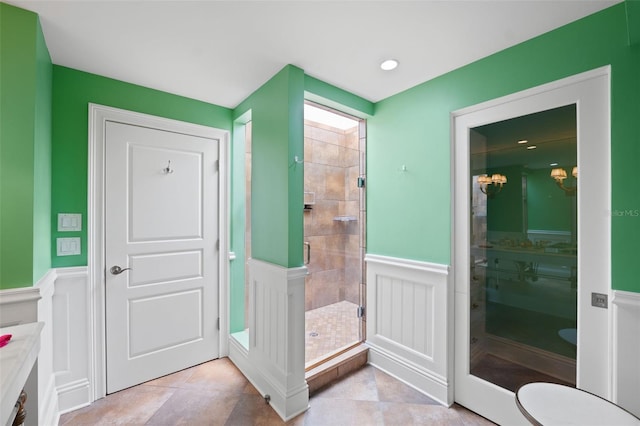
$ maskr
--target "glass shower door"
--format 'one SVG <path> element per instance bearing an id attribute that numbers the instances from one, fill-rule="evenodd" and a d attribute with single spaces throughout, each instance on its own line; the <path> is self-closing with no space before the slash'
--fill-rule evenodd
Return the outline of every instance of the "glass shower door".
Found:
<path id="1" fill-rule="evenodd" d="M 361 175 L 359 121 L 336 114 L 314 105 L 305 104 L 305 142 L 304 165 L 305 169 L 304 190 L 304 227 L 305 255 L 309 274 L 305 280 L 305 324 L 306 338 L 305 365 L 309 369 L 338 354 L 361 341 L 361 320 L 358 315 L 361 299 L 363 238 L 362 231 L 364 214 L 361 193 L 365 189 L 358 187 L 358 179 Z"/>

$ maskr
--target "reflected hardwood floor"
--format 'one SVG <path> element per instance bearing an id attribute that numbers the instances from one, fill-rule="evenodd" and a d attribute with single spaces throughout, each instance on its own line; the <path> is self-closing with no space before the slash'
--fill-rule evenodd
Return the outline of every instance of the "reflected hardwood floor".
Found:
<path id="1" fill-rule="evenodd" d="M 239 425 L 316 425 L 320 426 L 337 425 L 420 425 L 425 424 L 448 425 L 492 425 L 493 423 L 458 405 L 447 408 L 372 366 L 367 366 L 316 392 L 310 399 L 310 409 L 285 424 L 233 364 L 225 357 L 109 395 L 88 406 L 60 416 L 60 425 Z"/>

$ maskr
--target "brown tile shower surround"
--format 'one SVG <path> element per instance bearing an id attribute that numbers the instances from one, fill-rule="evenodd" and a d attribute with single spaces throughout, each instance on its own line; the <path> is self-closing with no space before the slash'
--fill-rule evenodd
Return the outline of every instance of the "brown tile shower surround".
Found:
<path id="1" fill-rule="evenodd" d="M 305 124 L 304 155 L 305 159 L 304 190 L 308 198 L 314 201 L 310 209 L 304 212 L 304 240 L 311 244 L 311 261 L 307 266 L 310 274 L 306 279 L 305 310 L 311 310 L 345 300 L 356 304 L 360 304 L 361 262 L 361 244 L 360 229 L 362 222 L 361 213 L 365 204 L 361 204 L 360 190 L 357 186 L 357 179 L 361 172 L 358 127 L 346 131 L 306 120 Z"/>
<path id="2" fill-rule="evenodd" d="M 285 424 L 240 372 L 227 358 L 213 361 L 109 395 L 84 408 L 62 415 L 59 425 L 182 425 L 281 425 Z M 290 425 L 328 426 L 333 425 L 347 426 L 390 425 L 493 425 L 489 421 L 456 404 L 449 408 L 445 407 L 372 366 L 365 367 L 317 391 L 311 398 L 309 410 L 286 423 Z"/>

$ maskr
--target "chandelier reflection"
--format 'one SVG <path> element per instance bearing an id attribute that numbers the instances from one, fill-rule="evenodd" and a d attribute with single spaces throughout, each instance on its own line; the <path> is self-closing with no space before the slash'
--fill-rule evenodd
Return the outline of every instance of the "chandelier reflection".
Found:
<path id="1" fill-rule="evenodd" d="M 502 190 L 504 184 L 507 183 L 507 179 L 505 175 L 500 174 L 496 173 L 489 176 L 486 174 L 478 176 L 477 181 L 480 187 L 480 190 L 489 197 L 492 198 Z"/>
<path id="2" fill-rule="evenodd" d="M 567 196 L 571 196 L 576 194 L 577 188 L 577 181 L 578 173 L 577 166 L 574 166 L 572 170 L 572 175 L 576 180 L 576 186 L 567 187 L 564 185 L 564 181 L 568 176 L 566 170 L 562 168 L 553 168 L 550 175 L 555 181 L 559 188 L 563 190 Z"/>

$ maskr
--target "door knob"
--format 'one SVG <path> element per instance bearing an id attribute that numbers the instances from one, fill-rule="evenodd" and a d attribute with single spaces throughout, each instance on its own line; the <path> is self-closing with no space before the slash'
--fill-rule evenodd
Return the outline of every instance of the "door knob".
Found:
<path id="1" fill-rule="evenodd" d="M 124 268 L 124 269 L 117 265 L 110 267 L 110 273 L 114 275 L 118 275 L 127 270 L 131 270 L 131 268 Z"/>

